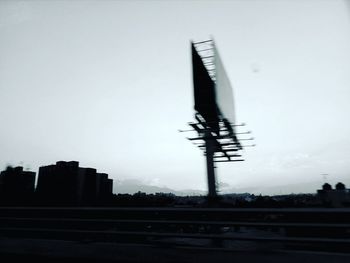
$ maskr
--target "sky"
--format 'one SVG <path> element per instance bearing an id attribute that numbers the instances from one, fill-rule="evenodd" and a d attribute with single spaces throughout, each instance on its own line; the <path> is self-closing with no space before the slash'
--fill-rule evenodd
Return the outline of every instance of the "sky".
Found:
<path id="1" fill-rule="evenodd" d="M 82 167 L 93 167 L 114 179 L 115 192 L 130 192 L 130 185 L 160 189 L 203 191 L 207 189 L 205 159 L 202 152 L 185 138 L 192 134 L 178 133 L 178 129 L 188 129 L 187 123 L 194 120 L 192 76 L 190 49 L 190 41 L 199 41 L 214 38 L 233 89 L 237 121 L 248 125 L 239 131 L 251 130 L 255 139 L 256 147 L 243 150 L 245 162 L 219 163 L 216 170 L 221 192 L 249 192 L 259 194 L 313 193 L 326 181 L 334 184 L 341 181 L 350 187 L 350 40 L 350 2 L 343 0 L 321 0 L 175 1 L 64 1 L 1 1 L 0 8 L 0 170 L 9 165 L 21 165 L 36 172 L 40 166 L 52 164 L 60 160 L 77 160 Z"/>

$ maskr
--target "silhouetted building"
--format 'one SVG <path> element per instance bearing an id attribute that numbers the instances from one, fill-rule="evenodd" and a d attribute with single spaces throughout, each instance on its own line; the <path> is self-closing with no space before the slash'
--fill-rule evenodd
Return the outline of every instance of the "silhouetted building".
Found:
<path id="1" fill-rule="evenodd" d="M 34 192 L 35 178 L 36 173 L 29 171 L 23 171 L 23 167 L 8 167 L 0 173 L 0 192 L 1 202 L 10 203 L 16 203 L 26 201 L 30 198 Z"/>
<path id="2" fill-rule="evenodd" d="M 339 182 L 338 184 L 337 182 L 335 189 L 332 189 L 332 187 L 330 184 L 326 183 L 323 185 L 322 190 L 317 190 L 317 194 L 320 199 L 323 203 L 324 205 L 328 206 L 337 207 L 341 207 L 350 203 L 350 192 L 348 188 L 347 190 L 345 186 L 343 183 Z"/>
<path id="3" fill-rule="evenodd" d="M 102 173 L 98 173 L 97 176 L 97 194 L 100 198 L 104 199 L 109 197 L 113 190 L 113 180 L 108 178 L 108 174 Z"/>
<path id="4" fill-rule="evenodd" d="M 346 190 L 345 185 L 346 184 L 344 184 L 340 182 L 339 181 L 336 185 L 336 190 Z"/>
<path id="5" fill-rule="evenodd" d="M 323 191 L 324 190 L 327 191 L 332 190 L 332 186 L 330 184 L 326 183 L 322 186 Z"/>
<path id="6" fill-rule="evenodd" d="M 51 203 L 61 205 L 68 205 L 95 204 L 100 201 L 101 197 L 110 196 L 112 195 L 112 189 L 106 188 L 101 189 L 101 185 L 104 185 L 104 180 L 110 180 L 112 185 L 114 180 L 108 179 L 108 174 L 103 174 L 103 179 L 101 179 L 101 174 L 97 173 L 95 168 L 83 168 L 79 167 L 79 163 L 75 161 L 66 162 L 60 161 L 54 165 L 44 166 L 39 168 L 39 172 L 37 188 L 36 190 L 38 195 L 39 200 L 44 200 L 45 203 Z"/>

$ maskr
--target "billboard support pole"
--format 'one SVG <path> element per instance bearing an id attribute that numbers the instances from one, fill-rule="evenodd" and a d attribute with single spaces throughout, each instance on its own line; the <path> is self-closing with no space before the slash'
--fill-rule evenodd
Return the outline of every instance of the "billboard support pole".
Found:
<path id="1" fill-rule="evenodd" d="M 216 184 L 215 172 L 214 159 L 214 154 L 215 150 L 214 139 L 210 131 L 206 131 L 205 138 L 205 142 L 207 170 L 208 188 L 208 195 L 209 199 L 214 199 L 217 197 Z"/>

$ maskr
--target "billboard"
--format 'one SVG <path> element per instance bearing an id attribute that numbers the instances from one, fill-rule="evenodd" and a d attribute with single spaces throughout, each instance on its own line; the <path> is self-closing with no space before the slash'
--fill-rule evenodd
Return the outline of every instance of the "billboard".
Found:
<path id="1" fill-rule="evenodd" d="M 221 119 L 226 119 L 229 123 L 233 124 L 236 122 L 235 118 L 235 114 L 233 98 L 233 90 L 230 82 L 227 76 L 226 72 L 219 54 L 215 44 L 213 45 L 214 53 L 215 75 L 216 79 L 215 83 L 216 103 L 221 115 Z"/>
<path id="2" fill-rule="evenodd" d="M 219 111 L 217 107 L 215 89 L 215 83 L 211 78 L 200 56 L 196 50 L 192 42 L 192 56 L 193 76 L 194 98 L 194 107 L 197 112 L 201 114 L 201 115 L 209 125 L 211 127 L 216 130 L 219 130 Z"/>
<path id="3" fill-rule="evenodd" d="M 209 126 L 215 130 L 219 131 L 219 122 L 223 121 L 231 136 L 235 137 L 234 131 L 231 125 L 235 123 L 235 115 L 233 99 L 233 92 L 231 84 L 229 80 L 217 49 L 213 41 L 212 42 L 212 62 L 215 66 L 215 76 L 214 81 L 210 76 L 208 71 L 203 62 L 202 58 L 199 54 L 194 44 L 192 42 L 192 56 L 193 76 L 194 96 L 195 104 L 194 108 L 205 120 Z"/>

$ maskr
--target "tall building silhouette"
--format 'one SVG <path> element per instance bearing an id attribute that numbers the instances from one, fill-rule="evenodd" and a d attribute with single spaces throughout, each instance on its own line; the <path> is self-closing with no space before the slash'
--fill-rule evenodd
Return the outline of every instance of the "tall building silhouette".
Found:
<path id="1" fill-rule="evenodd" d="M 99 173 L 98 176 L 98 196 L 102 199 L 108 198 L 108 197 L 113 190 L 113 180 L 108 178 L 108 174 L 104 173 Z"/>
<path id="2" fill-rule="evenodd" d="M 59 161 L 54 165 L 43 166 L 39 168 L 38 182 L 36 191 L 38 195 L 39 200 L 46 204 L 71 205 L 96 204 L 104 198 L 107 198 L 112 195 L 112 187 L 109 187 L 110 183 L 112 186 L 113 182 L 110 178 L 109 180 L 107 174 L 103 174 L 97 173 L 96 169 L 92 168 L 85 168 L 79 167 L 79 163 L 76 161 L 71 161 L 67 162 L 63 161 Z"/>
<path id="3" fill-rule="evenodd" d="M 34 192 L 35 180 L 36 173 L 29 171 L 23 171 L 23 167 L 20 166 L 16 167 L 8 167 L 0 173 L 0 203 L 16 203 L 25 201 L 29 201 L 28 198 L 31 198 Z"/>
<path id="4" fill-rule="evenodd" d="M 317 190 L 317 195 L 324 205 L 328 206 L 337 207 L 342 207 L 345 205 L 349 205 L 350 203 L 350 189 L 347 189 L 345 185 L 343 183 L 339 182 L 335 185 L 335 189 L 333 189 L 331 185 L 327 183 L 324 184 L 320 190 Z"/>

